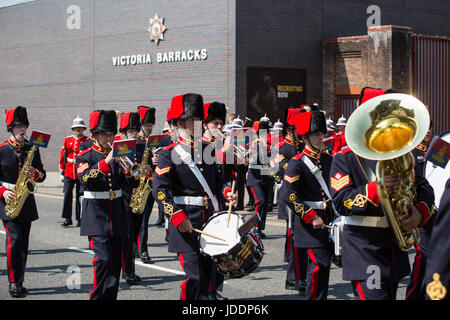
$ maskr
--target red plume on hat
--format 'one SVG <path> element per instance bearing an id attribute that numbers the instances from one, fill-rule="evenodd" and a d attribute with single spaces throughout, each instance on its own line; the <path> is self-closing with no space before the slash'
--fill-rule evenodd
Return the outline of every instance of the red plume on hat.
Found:
<path id="1" fill-rule="evenodd" d="M 225 123 L 226 113 L 226 109 L 225 104 L 217 102 L 211 102 L 213 103 L 208 103 L 204 105 L 204 117 L 203 122 L 208 122 L 213 120 L 218 119 Z"/>
<path id="2" fill-rule="evenodd" d="M 184 119 L 195 117 L 197 117 L 203 120 L 204 116 L 204 108 L 203 99 L 201 95 L 193 93 L 186 94 L 173 97 L 171 103 L 171 111 L 170 111 L 173 120 Z"/>
<path id="3" fill-rule="evenodd" d="M 286 111 L 286 115 L 285 119 L 286 127 L 294 127 L 295 125 L 295 121 L 300 110 L 300 108 L 295 108 L 291 107 L 293 108 L 288 108 Z"/>
<path id="4" fill-rule="evenodd" d="M 138 112 L 140 116 L 141 122 L 142 123 L 155 123 L 155 112 L 156 112 L 155 108 L 153 108 L 145 106 L 138 106 Z"/>
<path id="5" fill-rule="evenodd" d="M 115 110 L 97 110 L 92 112 L 91 112 L 90 116 L 89 125 L 90 130 L 93 135 L 100 132 L 113 132 L 115 135 L 117 132 L 117 114 Z"/>
<path id="6" fill-rule="evenodd" d="M 327 133 L 325 114 L 319 110 L 318 106 L 312 105 L 307 106 L 302 108 L 299 112 L 296 118 L 295 125 L 295 130 L 299 136 L 319 132 Z"/>
<path id="7" fill-rule="evenodd" d="M 139 113 L 135 112 L 129 112 L 121 114 L 120 119 L 120 132 L 124 132 L 126 130 L 131 129 L 140 130 L 141 122 L 141 118 Z"/>
<path id="8" fill-rule="evenodd" d="M 27 115 L 27 110 L 26 108 L 21 106 L 17 106 L 16 108 L 5 110 L 5 120 L 7 127 L 7 131 L 11 131 L 11 129 L 15 126 L 24 125 L 29 126 L 29 123 Z"/>
<path id="9" fill-rule="evenodd" d="M 379 89 L 368 87 L 364 87 L 361 92 L 361 93 L 359 97 L 359 105 L 360 105 L 369 100 L 373 98 L 384 94 L 395 93 L 400 93 L 396 90 L 392 89 L 383 90 L 385 89 Z"/>

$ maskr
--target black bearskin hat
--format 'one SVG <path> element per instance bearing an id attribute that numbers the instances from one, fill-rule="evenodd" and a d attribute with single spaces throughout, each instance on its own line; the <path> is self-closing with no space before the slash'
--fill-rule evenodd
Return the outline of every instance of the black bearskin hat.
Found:
<path id="1" fill-rule="evenodd" d="M 139 113 L 137 112 L 129 112 L 121 114 L 120 121 L 120 127 L 118 131 L 123 132 L 130 129 L 134 129 L 139 131 L 141 126 L 141 118 Z"/>
<path id="2" fill-rule="evenodd" d="M 202 120 L 204 119 L 204 108 L 203 99 L 201 95 L 193 93 L 187 93 L 189 94 L 180 95 L 172 98 L 171 105 L 171 110 L 170 112 L 173 120 L 181 120 L 190 118 L 197 117 Z"/>
<path id="3" fill-rule="evenodd" d="M 10 109 L 5 111 L 7 130 L 9 133 L 14 126 L 24 125 L 29 126 L 29 123 L 27 115 L 27 110 L 26 108 L 21 106 L 17 106 L 16 108 Z"/>
<path id="4" fill-rule="evenodd" d="M 140 116 L 141 124 L 148 123 L 156 124 L 155 123 L 155 113 L 156 109 L 145 106 L 138 106 L 138 112 Z"/>
<path id="5" fill-rule="evenodd" d="M 90 119 L 89 124 L 92 135 L 102 132 L 113 132 L 115 135 L 117 132 L 117 115 L 116 111 L 112 110 L 98 110 L 90 113 Z"/>
<path id="6" fill-rule="evenodd" d="M 320 132 L 327 134 L 327 131 L 325 115 L 323 112 L 319 111 L 318 107 L 314 105 L 309 106 L 301 109 L 298 114 L 296 119 L 295 126 L 295 130 L 299 136 Z"/>
<path id="7" fill-rule="evenodd" d="M 225 123 L 226 113 L 226 109 L 225 104 L 217 102 L 212 102 L 214 103 L 209 103 L 204 105 L 204 117 L 203 122 L 207 123 L 213 120 L 218 119 L 222 121 L 224 125 Z"/>

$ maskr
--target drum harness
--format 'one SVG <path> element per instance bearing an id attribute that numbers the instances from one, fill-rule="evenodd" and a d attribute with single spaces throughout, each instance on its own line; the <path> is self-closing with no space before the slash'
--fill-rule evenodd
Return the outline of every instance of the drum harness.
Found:
<path id="1" fill-rule="evenodd" d="M 217 199 L 212 192 L 207 182 L 203 176 L 199 169 L 191 158 L 190 154 L 185 151 L 180 144 L 179 144 L 174 147 L 174 149 L 180 157 L 184 164 L 186 164 L 195 176 L 208 195 L 211 201 L 215 211 L 216 212 L 220 211 L 219 210 L 218 200 Z M 196 202 L 197 198 L 203 202 L 203 197 L 186 197 L 174 197 L 175 203 L 181 204 L 202 205 Z"/>

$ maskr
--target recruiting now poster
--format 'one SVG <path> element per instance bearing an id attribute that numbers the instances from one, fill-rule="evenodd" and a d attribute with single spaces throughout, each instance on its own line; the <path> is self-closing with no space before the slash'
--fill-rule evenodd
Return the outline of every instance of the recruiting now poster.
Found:
<path id="1" fill-rule="evenodd" d="M 266 114 L 274 124 L 279 118 L 283 123 L 287 107 L 299 106 L 306 103 L 306 69 L 280 68 L 270 68 L 248 67 L 247 70 L 247 114 L 253 121 L 257 121 Z"/>

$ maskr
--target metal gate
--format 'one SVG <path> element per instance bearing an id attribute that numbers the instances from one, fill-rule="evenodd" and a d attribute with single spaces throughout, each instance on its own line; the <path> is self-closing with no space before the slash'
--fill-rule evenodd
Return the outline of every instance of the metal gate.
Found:
<path id="1" fill-rule="evenodd" d="M 337 116 L 338 118 L 342 116 L 343 116 L 347 119 L 349 118 L 351 114 L 358 106 L 358 101 L 359 95 L 338 95 L 337 97 L 336 95 L 337 101 Z"/>
<path id="2" fill-rule="evenodd" d="M 420 35 L 414 34 L 412 37 L 413 41 L 412 64 L 412 91 L 415 96 L 428 106 L 433 124 L 433 133 L 439 135 L 450 130 L 450 38 Z"/>

